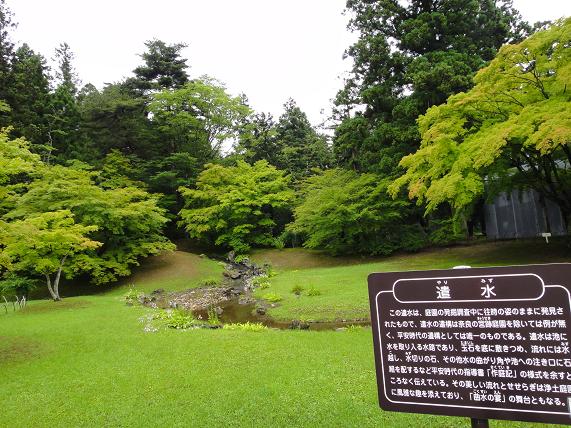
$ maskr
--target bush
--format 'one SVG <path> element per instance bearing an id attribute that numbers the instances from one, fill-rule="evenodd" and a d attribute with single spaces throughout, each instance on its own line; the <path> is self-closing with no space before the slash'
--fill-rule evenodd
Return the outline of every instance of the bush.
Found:
<path id="1" fill-rule="evenodd" d="M 276 214 L 282 210 L 288 210 L 294 198 L 294 192 L 289 188 L 290 178 L 282 171 L 278 170 L 266 161 L 259 161 L 251 165 L 243 161 L 238 161 L 235 166 L 226 166 L 215 164 L 208 164 L 200 174 L 194 189 L 181 187 L 179 190 L 184 201 L 184 207 L 180 212 L 180 223 L 191 237 L 233 250 L 239 254 L 247 253 L 253 246 L 272 246 L 276 244 L 274 235 L 278 226 Z"/>
<path id="2" fill-rule="evenodd" d="M 139 302 L 139 299 L 144 293 L 136 289 L 133 284 L 131 284 L 128 291 L 124 294 L 123 298 L 125 302 L 125 303 L 132 304 Z"/>
<path id="3" fill-rule="evenodd" d="M 322 249 L 333 255 L 350 254 L 387 255 L 399 249 L 416 250 L 425 245 L 425 238 L 422 229 L 418 224 L 418 209 L 409 201 L 402 198 L 392 199 L 387 193 L 388 180 L 372 174 L 361 174 L 341 169 L 333 169 L 307 179 L 301 190 L 302 202 L 294 210 L 295 221 L 288 226 L 288 231 L 305 238 L 303 245 L 308 248 Z"/>
<path id="4" fill-rule="evenodd" d="M 322 294 L 320 290 L 312 286 L 307 290 L 306 295 L 310 297 L 314 296 L 318 296 Z"/>
<path id="5" fill-rule="evenodd" d="M 265 289 L 270 288 L 271 284 L 268 277 L 262 276 L 258 276 L 260 277 L 255 277 L 252 281 L 252 283 L 255 287 L 259 287 L 261 289 Z"/>
<path id="6" fill-rule="evenodd" d="M 445 245 L 466 239 L 466 236 L 459 222 L 453 218 L 448 219 L 440 219 L 442 220 L 431 219 L 430 226 L 429 239 L 432 245 Z"/>
<path id="7" fill-rule="evenodd" d="M 38 280 L 20 276 L 7 274 L 4 278 L 0 277 L 0 295 L 6 294 L 7 295 L 14 295 L 27 298 L 28 294 L 38 286 Z"/>
<path id="8" fill-rule="evenodd" d="M 268 293 L 262 296 L 263 299 L 274 303 L 283 300 L 283 298 L 281 295 L 274 293 Z"/>
<path id="9" fill-rule="evenodd" d="M 195 319 L 192 313 L 176 309 L 171 309 L 167 310 L 162 310 L 157 312 L 153 315 L 153 319 L 161 321 L 166 327 L 176 329 L 187 329 L 200 327 L 203 323 Z"/>
<path id="10" fill-rule="evenodd" d="M 263 268 L 267 277 L 270 278 L 277 276 L 277 273 L 270 264 L 266 263 Z"/>
<path id="11" fill-rule="evenodd" d="M 293 286 L 291 290 L 292 293 L 298 296 L 304 291 L 304 287 L 298 284 L 297 284 Z"/>
<path id="12" fill-rule="evenodd" d="M 216 278 L 207 278 L 199 283 L 200 286 L 207 287 L 214 287 L 220 285 L 220 280 Z"/>
<path id="13" fill-rule="evenodd" d="M 220 325 L 221 323 L 219 319 L 218 313 L 217 313 L 215 308 L 214 307 L 210 307 L 208 310 L 208 324 L 213 325 L 213 326 Z"/>

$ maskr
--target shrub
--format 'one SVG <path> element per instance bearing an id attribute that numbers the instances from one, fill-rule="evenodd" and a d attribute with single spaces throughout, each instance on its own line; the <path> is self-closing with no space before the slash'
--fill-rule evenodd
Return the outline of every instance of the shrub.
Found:
<path id="1" fill-rule="evenodd" d="M 298 284 L 296 284 L 292 287 L 291 292 L 294 294 L 298 296 L 304 291 L 304 287 Z"/>
<path id="2" fill-rule="evenodd" d="M 168 310 L 162 310 L 157 312 L 153 315 L 153 319 L 161 321 L 166 327 L 176 329 L 184 329 L 195 328 L 199 327 L 202 323 L 195 319 L 192 313 L 180 310 L 174 309 Z"/>
<path id="3" fill-rule="evenodd" d="M 221 323 L 219 319 L 218 313 L 217 313 L 215 308 L 214 307 L 210 307 L 208 310 L 208 324 L 213 325 L 220 325 Z"/>
<path id="4" fill-rule="evenodd" d="M 271 265 L 266 265 L 265 267 L 265 271 L 268 278 L 271 278 L 277 276 L 277 272 L 273 269 Z"/>
<path id="5" fill-rule="evenodd" d="M 301 191 L 301 202 L 294 210 L 294 221 L 286 227 L 289 232 L 305 238 L 303 246 L 307 248 L 322 249 L 333 255 L 350 254 L 387 255 L 399 249 L 416 250 L 426 244 L 423 230 L 418 224 L 418 210 L 413 203 L 403 198 L 392 199 L 387 193 L 387 187 L 390 181 L 373 174 L 362 174 L 341 169 L 331 169 L 304 181 Z"/>
<path id="6" fill-rule="evenodd" d="M 131 284 L 128 291 L 124 294 L 123 298 L 125 302 L 130 304 L 134 304 L 138 302 L 140 297 L 144 294 L 136 289 L 133 284 Z"/>
<path id="7" fill-rule="evenodd" d="M 312 286 L 307 290 L 306 295 L 310 297 L 317 296 L 321 295 L 322 294 L 320 290 Z"/>
<path id="8" fill-rule="evenodd" d="M 268 301 L 271 302 L 278 302 L 284 299 L 283 298 L 281 295 L 274 293 L 267 293 L 262 296 L 263 299 Z"/>
<path id="9" fill-rule="evenodd" d="M 289 187 L 290 179 L 285 172 L 277 169 L 266 161 L 257 161 L 252 165 L 240 160 L 233 166 L 225 166 L 218 164 L 208 164 L 200 174 L 193 189 L 181 187 L 179 190 L 184 201 L 184 207 L 180 212 L 180 223 L 191 237 L 233 250 L 239 254 L 246 254 L 253 246 L 273 246 L 275 242 L 274 234 L 279 226 L 277 213 L 289 208 L 295 197 L 293 190 Z"/>
<path id="10" fill-rule="evenodd" d="M 204 279 L 204 280 L 199 283 L 200 286 L 207 287 L 214 287 L 219 285 L 220 283 L 219 279 L 211 277 L 211 278 Z"/>
<path id="11" fill-rule="evenodd" d="M 247 255 L 241 254 L 237 254 L 234 259 L 235 263 L 239 263 L 237 264 L 247 261 L 249 259 Z"/>
<path id="12" fill-rule="evenodd" d="M 262 276 L 258 276 L 260 277 L 255 277 L 252 281 L 253 285 L 262 289 L 266 289 L 270 287 L 271 285 L 270 281 L 269 281 L 268 277 Z"/>
<path id="13" fill-rule="evenodd" d="M 429 235 L 430 242 L 434 245 L 445 245 L 465 239 L 466 237 L 461 225 L 457 219 L 453 218 L 449 219 L 432 219 Z"/>
<path id="14" fill-rule="evenodd" d="M 281 236 L 274 238 L 273 245 L 276 249 L 284 249 L 286 244 L 284 240 L 283 240 Z"/>

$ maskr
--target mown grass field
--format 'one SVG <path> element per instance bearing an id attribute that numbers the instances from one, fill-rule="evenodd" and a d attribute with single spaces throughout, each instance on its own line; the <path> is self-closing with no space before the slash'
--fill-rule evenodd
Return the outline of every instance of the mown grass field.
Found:
<path id="1" fill-rule="evenodd" d="M 0 426 L 5 427 L 123 427 L 160 426 L 201 427 L 205 426 L 268 427 L 469 427 L 468 419 L 383 412 L 378 408 L 371 335 L 369 328 L 324 332 L 276 330 L 257 332 L 217 330 L 164 330 L 154 333 L 145 333 L 138 318 L 151 311 L 147 308 L 126 306 L 121 299 L 122 288 L 105 294 L 67 298 L 63 302 L 33 301 L 24 311 L 0 316 Z M 442 251 L 392 258 L 363 265 L 334 266 L 333 260 L 311 253 L 298 253 L 291 259 L 319 260 L 328 267 L 288 265 L 285 253 L 267 252 L 257 256 L 282 258 L 283 265 L 274 264 L 278 272 L 271 287 L 282 287 L 286 295 L 294 280 L 312 282 L 325 290 L 321 296 L 312 297 L 325 311 L 327 301 L 342 303 L 349 298 L 366 299 L 364 280 L 371 270 L 390 270 L 444 267 L 461 263 L 488 264 L 487 251 L 478 256 L 475 249 L 456 248 Z M 195 257 L 195 263 L 205 262 L 204 271 L 185 284 L 181 268 L 155 267 L 134 282 L 141 289 L 171 289 L 198 283 L 201 275 L 211 276 L 220 268 L 216 263 Z M 495 256 L 508 263 L 544 262 L 545 257 L 569 258 L 565 249 L 538 251 L 538 247 L 520 248 L 520 254 L 508 245 L 499 245 Z M 491 427 L 547 427 L 553 425 L 492 421 Z M 284 300 L 284 311 L 303 301 L 304 296 L 291 302 Z M 331 297 L 337 286 L 337 300 Z"/>

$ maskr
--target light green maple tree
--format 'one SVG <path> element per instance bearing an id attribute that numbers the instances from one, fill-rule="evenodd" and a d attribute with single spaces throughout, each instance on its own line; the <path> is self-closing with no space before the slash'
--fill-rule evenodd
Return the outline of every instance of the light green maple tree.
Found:
<path id="1" fill-rule="evenodd" d="M 278 232 L 275 218 L 278 212 L 289 207 L 294 197 L 294 193 L 289 187 L 289 177 L 263 160 L 251 165 L 239 160 L 235 166 L 226 167 L 210 163 L 200 175 L 195 189 L 179 188 L 185 202 L 185 207 L 180 211 L 181 224 L 192 238 L 196 238 L 235 250 L 240 253 L 246 252 L 253 246 L 270 246 L 274 244 L 274 238 Z"/>
<path id="2" fill-rule="evenodd" d="M 494 60 L 476 75 L 474 89 L 450 97 L 445 105 L 430 108 L 418 121 L 422 137 L 422 145 L 418 151 L 402 159 L 401 164 L 407 171 L 390 186 L 391 194 L 396 195 L 402 187 L 406 187 L 410 198 L 416 198 L 419 204 L 426 203 L 426 211 L 431 212 L 442 203 L 448 203 L 457 210 L 465 209 L 485 194 L 492 195 L 497 191 L 515 188 L 532 188 L 559 204 L 566 218 L 571 214 L 571 39 L 571 18 L 555 23 L 518 44 L 503 46 Z"/>
<path id="3" fill-rule="evenodd" d="M 29 276 L 33 274 L 40 275 L 45 278 L 47 287 L 53 300 L 60 300 L 59 287 L 62 272 L 71 278 L 79 272 L 76 265 L 73 269 L 69 261 L 79 254 L 100 247 L 102 243 L 88 238 L 89 234 L 97 230 L 97 226 L 87 226 L 75 223 L 72 213 L 66 209 L 61 211 L 48 212 L 24 219 L 11 222 L 0 222 L 0 265 L 10 274 Z"/>
<path id="4" fill-rule="evenodd" d="M 329 170 L 307 179 L 301 189 L 301 202 L 294 210 L 295 221 L 287 226 L 287 230 L 304 238 L 304 246 L 308 248 L 321 249 L 333 254 L 389 254 L 397 249 L 416 250 L 425 244 L 426 238 L 415 217 L 415 210 L 412 203 L 403 198 L 393 200 L 386 193 L 388 181 L 374 174 L 359 174 L 355 172 L 338 168 Z"/>

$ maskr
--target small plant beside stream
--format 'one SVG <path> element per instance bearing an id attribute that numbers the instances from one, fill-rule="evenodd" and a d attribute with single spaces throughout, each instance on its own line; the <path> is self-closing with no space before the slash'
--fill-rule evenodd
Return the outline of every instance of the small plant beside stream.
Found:
<path id="1" fill-rule="evenodd" d="M 256 323 L 247 322 L 243 323 L 237 323 L 225 324 L 223 327 L 224 330 L 230 330 L 234 331 L 239 330 L 241 331 L 260 332 L 267 330 L 269 328 L 261 323 Z"/>
<path id="2" fill-rule="evenodd" d="M 220 326 L 221 324 L 218 314 L 216 310 L 217 309 L 212 306 L 208 309 L 207 315 L 208 313 L 208 324 L 212 326 Z"/>
<path id="3" fill-rule="evenodd" d="M 153 320 L 157 320 L 161 322 L 166 327 L 174 329 L 178 329 L 183 330 L 193 328 L 197 328 L 201 327 L 204 323 L 198 320 L 194 317 L 192 313 L 180 310 L 174 309 L 170 309 L 166 310 L 157 310 L 153 316 Z"/>
<path id="4" fill-rule="evenodd" d="M 258 277 L 254 277 L 252 281 L 252 285 L 256 288 L 265 289 L 270 288 L 271 284 L 268 277 L 266 276 L 256 276 Z"/>
<path id="5" fill-rule="evenodd" d="M 297 296 L 300 296 L 305 289 L 304 287 L 299 284 L 296 284 L 292 287 L 291 292 Z"/>
<path id="6" fill-rule="evenodd" d="M 283 298 L 280 294 L 274 293 L 267 293 L 262 296 L 263 299 L 273 303 L 275 303 L 279 302 L 283 300 Z"/>

